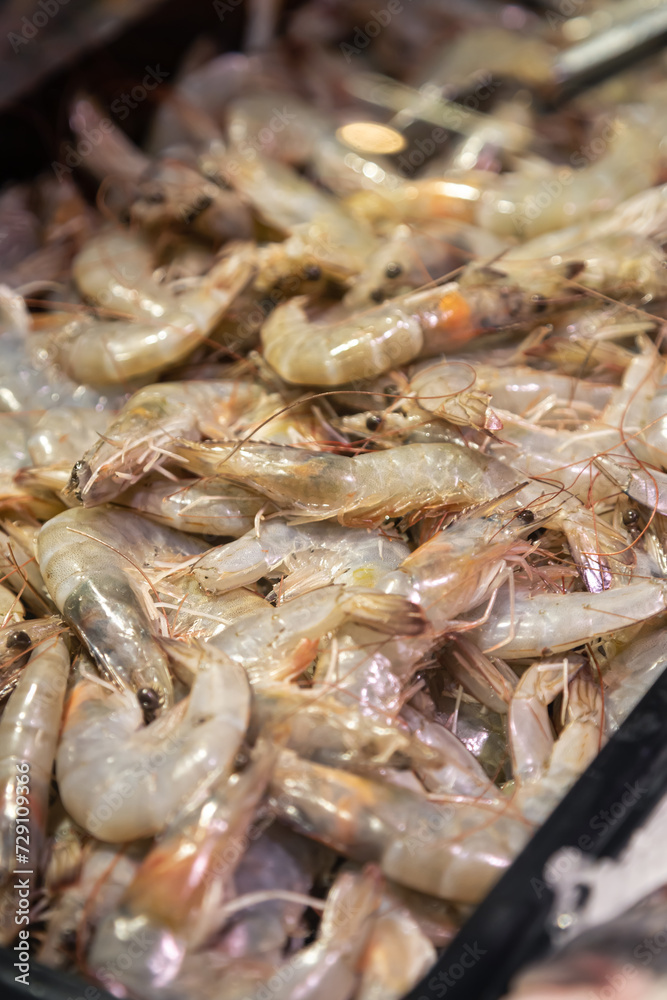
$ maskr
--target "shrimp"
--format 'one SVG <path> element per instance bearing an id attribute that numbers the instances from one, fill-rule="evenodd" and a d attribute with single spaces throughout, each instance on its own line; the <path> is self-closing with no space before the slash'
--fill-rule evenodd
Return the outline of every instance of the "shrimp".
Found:
<path id="1" fill-rule="evenodd" d="M 553 746 L 553 737 L 548 714 L 548 705 L 562 692 L 572 676 L 582 669 L 585 662 L 584 658 L 574 653 L 562 660 L 535 662 L 521 677 L 510 702 L 508 723 L 514 775 L 518 782 L 534 782 L 541 777 Z"/>
<path id="2" fill-rule="evenodd" d="M 93 968 L 117 967 L 122 984 L 143 996 L 152 983 L 146 977 L 159 976 L 158 984 L 166 985 L 177 977 L 187 951 L 201 945 L 221 921 L 218 914 L 230 879 L 243 853 L 237 845 L 243 841 L 265 791 L 276 754 L 276 749 L 260 742 L 254 750 L 252 763 L 242 774 L 232 778 L 223 770 L 223 778 L 211 783 L 205 795 L 200 785 L 194 801 L 175 817 L 163 836 L 147 855 L 116 907 L 98 929 L 89 955 Z M 141 927 L 150 950 L 138 969 L 133 962 L 128 969 L 112 961 L 125 946 L 128 926 Z"/>
<path id="3" fill-rule="evenodd" d="M 238 484 L 219 479 L 207 480 L 188 479 L 175 482 L 167 482 L 158 475 L 150 476 L 131 487 L 115 499 L 117 504 L 139 512 L 163 525 L 189 533 L 238 538 L 250 531 L 260 510 L 271 508 L 264 498 Z"/>
<path id="4" fill-rule="evenodd" d="M 383 912 L 382 907 L 374 924 L 363 958 L 361 983 L 355 996 L 356 1000 L 400 1000 L 411 990 L 433 965 L 436 959 L 436 950 L 407 910 Z"/>
<path id="5" fill-rule="evenodd" d="M 245 615 L 211 640 L 219 649 L 244 666 L 252 683 L 260 685 L 297 676 L 307 667 L 316 654 L 318 641 L 327 633 L 350 621 L 365 624 L 372 630 L 377 642 L 377 632 L 415 636 L 423 632 L 424 622 L 419 609 L 403 597 L 352 587 L 331 585 L 297 597 L 276 607 L 269 605 L 253 614 Z"/>
<path id="6" fill-rule="evenodd" d="M 369 255 L 376 248 L 376 240 L 368 227 L 348 214 L 338 201 L 312 184 L 289 167 L 270 160 L 259 154 L 249 160 L 235 155 L 233 147 L 228 156 L 221 156 L 213 149 L 201 159 L 205 172 L 219 171 L 244 202 L 251 205 L 264 222 L 288 236 L 283 242 L 261 247 L 256 251 L 257 276 L 254 287 L 264 292 L 307 266 L 314 266 L 335 280 L 342 281 L 362 271 Z"/>
<path id="7" fill-rule="evenodd" d="M 610 635 L 635 623 L 643 622 L 663 612 L 667 604 L 667 596 L 663 582 L 648 579 L 593 594 L 585 593 L 548 593 L 529 596 L 517 592 L 512 599 L 507 593 L 500 596 L 494 606 L 492 618 L 474 631 L 475 640 L 483 650 L 498 649 L 506 660 L 564 652 L 603 636 Z"/>
<path id="8" fill-rule="evenodd" d="M 67 702 L 63 730 L 56 760 L 56 773 L 62 802 L 70 815 L 88 832 L 115 844 L 159 833 L 189 794 L 201 783 L 229 770 L 245 734 L 249 716 L 250 691 L 244 670 L 212 645 L 200 645 L 193 640 L 186 646 L 175 642 L 170 649 L 171 655 L 190 664 L 195 676 L 189 696 L 147 726 L 142 725 L 142 712 L 135 698 L 126 691 L 116 691 L 95 678 L 83 677 L 74 687 Z"/>
<path id="9" fill-rule="evenodd" d="M 604 674 L 605 706 L 605 719 L 607 731 L 611 736 L 651 687 L 667 665 L 667 658 L 664 653 L 666 632 L 663 627 L 651 629 L 647 635 L 641 635 L 614 656 Z"/>
<path id="10" fill-rule="evenodd" d="M 266 392 L 249 381 L 216 381 L 186 381 L 145 386 L 133 395 L 108 425 L 105 433 L 75 464 L 66 494 L 87 506 L 111 500 L 137 481 L 160 461 L 169 456 L 171 442 L 178 437 L 198 439 L 203 436 L 221 437 L 248 408 L 266 400 Z"/>
<path id="11" fill-rule="evenodd" d="M 86 845 L 79 875 L 73 883 L 65 887 L 57 900 L 50 905 L 51 915 L 42 941 L 37 952 L 38 961 L 54 969 L 66 968 L 71 958 L 72 940 L 79 942 L 83 934 L 99 924 L 105 916 L 115 908 L 122 894 L 134 876 L 140 860 L 140 853 L 135 846 L 113 846 L 93 841 Z"/>
<path id="12" fill-rule="evenodd" d="M 403 885 L 438 897 L 461 902 L 476 902 L 487 892 L 528 838 L 529 826 L 492 806 L 486 807 L 472 802 L 441 806 L 429 801 L 426 797 L 395 785 L 382 783 L 302 760 L 289 750 L 280 754 L 271 782 L 272 802 L 279 818 L 306 835 L 312 836 L 356 861 L 378 861 L 384 874 Z"/>
<path id="13" fill-rule="evenodd" d="M 290 976 L 281 976 L 279 968 L 277 974 L 280 984 L 275 991 L 276 1000 L 316 1000 L 325 996 L 330 1000 L 345 1000 L 353 994 L 359 981 L 364 952 L 375 924 L 375 918 L 380 900 L 378 873 L 374 867 L 369 866 L 360 873 L 343 872 L 339 874 L 328 895 L 316 940 L 291 959 L 286 967 L 291 972 Z"/>
<path id="14" fill-rule="evenodd" d="M 386 572 L 397 567 L 410 553 L 405 543 L 378 530 L 367 532 L 327 524 L 291 525 L 283 519 L 262 522 L 257 531 L 251 531 L 234 542 L 212 549 L 192 566 L 193 575 L 208 590 L 220 592 L 254 583 L 262 577 L 275 577 L 287 573 L 287 580 L 280 586 L 281 600 L 330 583 L 348 584 L 373 588 Z"/>
<path id="15" fill-rule="evenodd" d="M 298 296 L 277 307 L 262 326 L 261 336 L 265 359 L 287 382 L 304 385 L 341 386 L 362 376 L 370 378 L 422 356 L 430 356 L 459 347 L 483 331 L 524 324 L 541 309 L 542 300 L 504 274 L 500 276 L 487 275 L 485 282 L 451 283 L 393 299 L 358 314 L 335 319 L 330 322 L 311 322 L 305 310 L 305 299 Z"/>
<path id="16" fill-rule="evenodd" d="M 99 257 L 85 262 L 92 272 L 88 293 L 95 289 L 95 299 L 104 303 L 123 303 L 123 311 L 131 317 L 125 320 L 105 320 L 79 316 L 64 323 L 56 336 L 55 346 L 59 363 L 72 378 L 98 385 L 116 384 L 156 374 L 186 358 L 207 336 L 234 298 L 248 284 L 254 270 L 251 248 L 240 245 L 218 261 L 193 289 L 178 294 L 147 280 L 137 287 L 137 277 L 131 267 L 128 279 L 121 269 L 109 264 L 104 237 L 94 247 L 86 250 L 87 257 L 96 249 Z"/>
<path id="17" fill-rule="evenodd" d="M 37 874 L 44 866 L 46 823 L 50 782 L 70 664 L 69 652 L 65 640 L 56 637 L 46 641 L 33 652 L 4 711 L 0 725 L 0 766 L 2 770 L 2 796 L 0 850 L 0 880 L 2 884 L 2 908 L 0 940 L 7 945 L 18 932 L 19 926 L 9 914 L 6 896 L 10 891 L 12 910 L 16 910 L 16 897 L 6 886 L 14 877 L 19 838 L 25 838 L 32 870 L 24 881 L 29 887 L 29 893 L 21 893 L 26 905 L 21 903 L 22 912 L 29 913 L 28 900 L 36 885 Z M 21 817 L 28 814 L 17 810 L 29 807 L 30 826 L 23 822 Z"/>
<path id="18" fill-rule="evenodd" d="M 526 783 L 519 791 L 514 801 L 519 803 L 523 813 L 529 820 L 538 823 L 543 822 L 597 755 L 605 741 L 602 731 L 603 703 L 599 684 L 585 667 L 568 683 L 567 720 L 555 743 L 548 759 L 538 780 Z"/>
<path id="19" fill-rule="evenodd" d="M 327 691 L 325 685 L 317 683 L 309 690 L 282 683 L 268 684 L 254 685 L 252 711 L 249 732 L 251 737 L 271 726 L 288 724 L 290 730 L 285 745 L 305 758 L 321 763 L 343 767 L 384 764 L 393 759 L 409 759 L 414 766 L 437 767 L 443 755 L 439 746 L 433 749 L 426 739 L 421 746 L 419 739 L 413 739 L 403 727 L 386 716 L 368 711 L 360 713 L 356 705 L 349 706 L 336 696 L 336 690 Z"/>
<path id="20" fill-rule="evenodd" d="M 447 506 L 460 507 L 496 499 L 518 488 L 522 483 L 508 468 L 470 449 L 453 444 L 415 444 L 349 457 L 280 446 L 253 444 L 234 446 L 212 443 L 199 444 L 179 440 L 172 444 L 171 450 L 188 469 L 201 475 L 220 475 L 256 490 L 275 502 L 285 511 L 312 520 L 336 517 L 342 525 L 379 525 L 385 517 L 398 517 L 418 508 Z"/>
<path id="21" fill-rule="evenodd" d="M 45 582 L 53 601 L 82 639 L 105 675 L 116 684 L 135 693 L 148 713 L 170 706 L 173 700 L 173 691 L 165 654 L 152 635 L 155 629 L 150 620 L 157 612 L 151 607 L 143 565 L 150 565 L 157 555 L 168 557 L 170 553 L 182 556 L 198 554 L 206 547 L 196 539 L 157 525 L 137 514 L 103 507 L 92 510 L 77 508 L 62 513 L 45 524 L 38 535 L 38 560 Z"/>

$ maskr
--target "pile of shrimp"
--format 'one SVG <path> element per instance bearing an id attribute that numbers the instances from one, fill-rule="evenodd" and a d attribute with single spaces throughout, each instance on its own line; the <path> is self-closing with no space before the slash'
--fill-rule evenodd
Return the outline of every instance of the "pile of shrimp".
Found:
<path id="1" fill-rule="evenodd" d="M 76 94 L 66 143 L 80 151 L 76 170 L 56 153 L 50 174 L 0 191 L 0 700 L 0 943 L 28 942 L 35 960 L 136 1000 L 399 1000 L 416 984 L 664 668 L 667 631 L 667 366 L 662 346 L 667 287 L 663 56 L 570 100 L 561 111 L 541 115 L 530 62 L 566 44 L 562 28 L 518 7 L 422 3 L 399 15 L 351 58 L 349 50 L 371 8 L 313 0 L 291 13 L 277 41 L 264 5 L 253 5 L 246 52 L 214 56 L 200 45 L 156 102 L 150 133 L 139 149 L 92 94 Z M 348 75 L 390 69 L 443 116 L 483 78 L 491 98 L 458 132 L 447 133 L 424 165 L 346 147 L 339 127 L 357 121 L 387 124 L 388 111 L 352 95 Z M 392 119 L 410 154 L 427 148 L 419 117 L 405 112 Z M 18 899 L 14 873 L 25 866 L 30 890 Z"/>

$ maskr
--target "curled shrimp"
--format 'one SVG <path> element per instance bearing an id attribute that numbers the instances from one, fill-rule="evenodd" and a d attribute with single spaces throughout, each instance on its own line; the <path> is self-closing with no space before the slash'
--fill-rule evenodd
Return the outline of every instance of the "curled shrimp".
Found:
<path id="1" fill-rule="evenodd" d="M 74 687 L 67 702 L 64 726 L 56 761 L 56 772 L 62 801 L 70 816 L 100 840 L 122 842 L 153 835 L 163 829 L 180 804 L 203 781 L 229 768 L 244 736 L 249 716 L 250 692 L 245 671 L 214 647 L 192 642 L 187 647 L 175 642 L 171 654 L 191 665 L 195 678 L 189 695 L 148 726 L 142 725 L 142 712 L 136 700 L 129 692 L 115 690 L 93 678 L 83 677 Z"/>
<path id="2" fill-rule="evenodd" d="M 523 323 L 540 309 L 539 302 L 519 286 L 503 278 L 499 280 L 488 279 L 476 287 L 453 283 L 389 300 L 379 306 L 329 322 L 311 322 L 305 310 L 305 299 L 297 297 L 277 307 L 262 326 L 261 335 L 265 359 L 286 381 L 298 384 L 339 386 L 362 377 L 372 377 L 423 356 L 430 356 L 460 347 L 480 332 Z"/>
<path id="3" fill-rule="evenodd" d="M 91 247 L 86 248 L 85 268 L 92 270 L 84 284 L 88 295 L 105 305 L 122 306 L 122 311 L 133 317 L 125 320 L 108 320 L 80 317 L 65 322 L 56 337 L 57 356 L 61 365 L 72 378 L 95 385 L 119 383 L 156 374 L 184 359 L 204 340 L 232 301 L 252 277 L 254 267 L 251 249 L 242 245 L 217 262 L 193 290 L 184 291 L 180 295 L 149 280 L 138 286 L 138 279 L 133 268 L 129 266 L 129 277 L 124 277 L 122 264 L 114 265 L 114 256 L 124 256 L 115 244 L 123 239 L 119 234 L 108 250 L 103 236 Z M 78 268 L 80 283 L 83 265 Z"/>

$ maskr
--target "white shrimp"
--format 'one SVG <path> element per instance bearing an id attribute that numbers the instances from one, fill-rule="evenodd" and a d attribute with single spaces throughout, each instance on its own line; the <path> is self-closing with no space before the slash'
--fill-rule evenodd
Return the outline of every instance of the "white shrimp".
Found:
<path id="1" fill-rule="evenodd" d="M 133 395 L 107 426 L 105 433 L 75 464 L 67 493 L 87 506 L 111 500 L 139 479 L 170 453 L 170 444 L 177 436 L 198 439 L 205 436 L 220 437 L 250 408 L 266 401 L 267 395 L 262 389 L 249 381 L 186 381 L 145 386 Z"/>
<path id="2" fill-rule="evenodd" d="M 230 657 L 243 665 L 254 685 L 298 676 L 315 657 L 319 640 L 327 633 L 350 621 L 362 623 L 377 633 L 415 636 L 423 632 L 424 622 L 419 609 L 402 597 L 359 588 L 331 585 L 287 601 L 277 607 L 269 605 L 255 613 L 246 615 L 210 640 Z"/>
<path id="3" fill-rule="evenodd" d="M 106 236 L 85 251 L 90 258 L 97 249 L 100 261 L 86 259 L 86 265 L 94 269 L 95 298 L 105 304 L 123 302 L 123 311 L 132 318 L 125 320 L 107 320 L 79 317 L 64 323 L 56 338 L 58 360 L 71 377 L 95 385 L 119 383 L 156 374 L 187 357 L 205 338 L 234 298 L 248 283 L 254 271 L 253 253 L 249 247 L 240 246 L 218 261 L 195 289 L 178 294 L 149 281 L 138 288 L 136 275 L 131 267 L 129 277 L 124 277 L 122 266 L 114 268 L 113 257 L 119 248 L 112 246 L 104 280 L 98 272 L 107 260 Z M 87 286 L 89 295 L 93 289 Z"/>
<path id="4" fill-rule="evenodd" d="M 116 498 L 117 504 L 139 512 L 166 526 L 193 534 L 201 534 L 237 538 L 250 531 L 260 510 L 271 508 L 264 498 L 238 484 L 218 478 L 210 480 L 189 479 L 171 482 L 157 475 L 143 479 Z"/>
<path id="5" fill-rule="evenodd" d="M 281 600 L 331 583 L 353 585 L 373 588 L 384 573 L 396 568 L 410 553 L 405 543 L 378 530 L 370 531 L 347 529 L 331 524 L 291 525 L 283 520 L 271 519 L 262 523 L 237 541 L 212 549 L 192 566 L 192 571 L 198 581 L 208 590 L 221 592 L 255 582 L 262 577 L 279 577 L 286 572 L 287 578 L 280 586 Z"/>
<path id="6" fill-rule="evenodd" d="M 68 700 L 64 726 L 56 760 L 56 773 L 62 801 L 69 814 L 85 829 L 99 839 L 118 843 L 150 836 L 162 830 L 184 800 L 203 782 L 229 770 L 244 737 L 249 717 L 250 691 L 244 669 L 214 647 L 191 643 L 186 646 L 174 642 L 170 654 L 191 664 L 195 679 L 189 696 L 147 726 L 142 725 L 142 712 L 135 698 L 128 692 L 114 690 L 95 679 L 85 677 L 76 684 Z"/>
<path id="7" fill-rule="evenodd" d="M 508 467 L 487 458 L 476 451 L 453 444 L 414 444 L 350 457 L 281 446 L 247 444 L 239 446 L 175 441 L 171 449 L 189 469 L 201 475 L 219 475 L 244 484 L 262 493 L 290 513 L 305 516 L 310 520 L 336 517 L 342 525 L 377 525 L 387 516 L 399 516 L 417 508 L 449 506 L 459 507 L 497 499 L 519 487 L 521 482 Z"/>
<path id="8" fill-rule="evenodd" d="M 150 619 L 158 614 L 151 605 L 145 570 L 158 557 L 190 556 L 201 553 L 205 546 L 197 539 L 158 525 L 132 512 L 102 507 L 91 510 L 76 508 L 62 513 L 45 524 L 38 537 L 38 560 L 43 577 L 55 604 L 81 637 L 105 675 L 119 685 L 136 693 L 148 714 L 169 705 L 174 698 L 165 654 L 152 635 L 157 630 Z"/>
<path id="9" fill-rule="evenodd" d="M 568 593 L 546 593 L 530 596 L 517 592 L 512 596 L 508 591 L 499 596 L 494 606 L 492 617 L 474 631 L 475 640 L 483 650 L 497 649 L 505 659 L 533 657 L 563 652 L 648 619 L 663 612 L 667 606 L 667 595 L 664 584 L 656 580 L 641 580 L 626 586 L 622 586 L 593 594 L 576 592 Z"/>
<path id="10" fill-rule="evenodd" d="M 473 802 L 442 806 L 431 802 L 424 796 L 393 784 L 383 783 L 302 760 L 290 751 L 282 751 L 272 778 L 272 801 L 279 817 L 301 832 L 320 840 L 354 860 L 376 860 L 386 875 L 403 885 L 443 898 L 463 902 L 476 902 L 486 893 L 528 839 L 530 827 L 494 804 L 487 807 Z"/>
<path id="11" fill-rule="evenodd" d="M 421 356 L 430 356 L 458 348 L 480 332 L 523 323 L 540 310 L 542 301 L 503 273 L 500 278 L 492 274 L 475 284 L 452 283 L 403 296 L 351 316 L 338 317 L 329 322 L 311 321 L 307 316 L 304 297 L 296 297 L 277 307 L 262 326 L 261 335 L 265 359 L 288 382 L 297 384 L 339 386 L 362 377 L 369 378 L 405 364 Z M 536 294 L 541 291 L 538 283 L 533 290 Z"/>
<path id="12" fill-rule="evenodd" d="M 283 242 L 260 247 L 256 252 L 258 274 L 254 285 L 260 290 L 267 290 L 307 266 L 315 266 L 330 277 L 341 281 L 363 270 L 369 255 L 377 246 L 376 240 L 369 228 L 346 211 L 339 201 L 313 184 L 289 167 L 266 158 L 259 154 L 250 159 L 244 158 L 232 149 L 229 156 L 222 156 L 213 148 L 201 159 L 206 172 L 219 171 L 244 201 L 267 223 L 287 236 Z"/>
<path id="13" fill-rule="evenodd" d="M 97 930 L 90 955 L 93 968 L 114 969 L 113 977 L 140 996 L 162 995 L 158 987 L 177 983 L 186 954 L 199 947 L 224 920 L 220 913 L 235 869 L 242 857 L 248 829 L 266 789 L 277 749 L 261 740 L 255 747 L 251 763 L 242 774 L 229 778 L 229 768 L 221 768 L 212 761 L 217 778 L 199 786 L 190 785 L 189 802 L 173 818 L 163 836 L 149 852 L 114 910 Z M 129 927 L 141 931 L 147 952 L 140 963 L 123 964 L 114 961 L 125 948 Z M 191 766 L 201 753 L 193 743 Z M 207 762 L 199 762 L 200 773 Z M 156 798 L 156 806 L 163 811 Z"/>
<path id="14" fill-rule="evenodd" d="M 21 893 L 20 911 L 27 914 L 29 910 L 29 896 L 37 881 L 37 873 L 44 866 L 46 823 L 50 785 L 70 664 L 69 652 L 64 640 L 56 637 L 45 641 L 33 652 L 4 711 L 0 725 L 0 772 L 2 776 L 2 791 L 0 851 L 0 880 L 3 886 L 3 895 L 0 940 L 6 944 L 17 934 L 20 925 L 6 914 L 5 898 L 7 881 L 17 869 L 16 856 L 24 842 L 32 870 L 24 881 L 29 891 Z M 12 910 L 18 914 L 16 896 L 12 890 Z M 23 819 L 27 814 L 31 818 L 29 823 Z"/>
<path id="15" fill-rule="evenodd" d="M 385 913 L 382 906 L 374 925 L 363 958 L 361 983 L 354 1000 L 401 1000 L 419 981 L 434 964 L 437 956 L 436 950 L 408 911 L 388 909 Z"/>

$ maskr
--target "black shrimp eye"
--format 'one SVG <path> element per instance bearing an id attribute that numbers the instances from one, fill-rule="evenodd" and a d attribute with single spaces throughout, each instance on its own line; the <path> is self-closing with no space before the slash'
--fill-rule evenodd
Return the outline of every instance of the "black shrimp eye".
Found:
<path id="1" fill-rule="evenodd" d="M 15 648 L 19 650 L 26 650 L 31 644 L 30 636 L 24 631 L 18 631 L 8 638 L 7 643 L 7 648 Z"/>
<path id="2" fill-rule="evenodd" d="M 403 268 L 401 264 L 396 262 L 390 262 L 385 269 L 385 273 L 387 278 L 391 279 L 399 277 L 403 272 Z"/>
<path id="3" fill-rule="evenodd" d="M 626 526 L 633 525 L 637 523 L 639 519 L 639 515 L 637 511 L 633 509 L 629 509 L 624 512 L 623 517 L 623 522 Z"/>
<path id="4" fill-rule="evenodd" d="M 382 422 L 382 417 L 372 414 L 367 417 L 365 422 L 366 426 L 369 431 L 375 431 L 381 426 Z"/>
<path id="5" fill-rule="evenodd" d="M 137 691 L 137 696 L 140 706 L 143 711 L 145 721 L 148 723 L 154 719 L 160 704 L 160 696 L 153 688 L 142 688 Z"/>
<path id="6" fill-rule="evenodd" d="M 319 265 L 309 265 L 304 268 L 304 278 L 310 281 L 314 281 L 318 280 L 321 276 L 322 272 Z"/>
<path id="7" fill-rule="evenodd" d="M 525 524 L 530 524 L 534 522 L 535 518 L 534 512 L 529 509 L 525 509 L 518 512 L 516 516 L 518 520 L 522 521 Z"/>
<path id="8" fill-rule="evenodd" d="M 379 304 L 379 303 L 383 302 L 385 297 L 383 291 L 380 289 L 374 289 L 370 294 L 371 300 Z"/>

